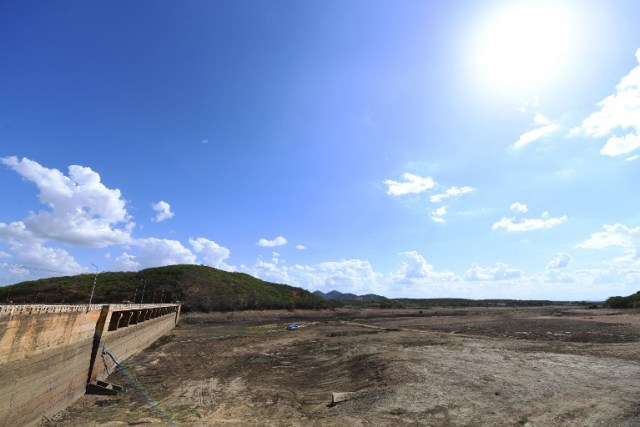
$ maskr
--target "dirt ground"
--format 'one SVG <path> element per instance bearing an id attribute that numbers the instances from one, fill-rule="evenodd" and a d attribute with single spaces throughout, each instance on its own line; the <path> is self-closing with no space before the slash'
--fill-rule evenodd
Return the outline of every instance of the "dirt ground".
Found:
<path id="1" fill-rule="evenodd" d="M 119 425 L 242 426 L 381 426 L 402 425 L 451 426 L 640 426 L 640 311 L 547 307 L 543 308 L 489 308 L 406 310 L 365 310 L 250 312 L 184 316 L 179 326 L 142 353 L 126 361 L 107 381 L 126 386 L 128 391 L 117 396 L 86 396 L 45 424 L 61 426 Z M 332 405 L 334 392 L 347 392 L 346 400 Z M 298 322 L 301 328 L 291 331 L 284 329 L 289 322 Z"/>

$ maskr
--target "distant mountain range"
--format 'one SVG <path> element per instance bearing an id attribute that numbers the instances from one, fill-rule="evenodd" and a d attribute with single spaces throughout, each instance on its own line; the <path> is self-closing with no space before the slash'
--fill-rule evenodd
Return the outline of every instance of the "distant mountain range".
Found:
<path id="1" fill-rule="evenodd" d="M 351 293 L 342 293 L 336 290 L 332 290 L 331 292 L 325 293 L 321 291 L 314 291 L 313 294 L 324 299 L 329 300 L 336 300 L 353 299 L 357 299 L 359 296 Z"/>
<path id="2" fill-rule="evenodd" d="M 317 290 L 312 294 L 335 304 L 340 304 L 346 307 L 406 308 L 419 309 L 437 307 L 522 307 L 556 305 L 575 305 L 592 306 L 602 302 L 572 301 L 527 300 L 495 299 L 478 300 L 459 298 L 422 298 L 418 299 L 406 298 L 388 298 L 374 294 L 358 295 L 351 293 L 342 293 L 336 290 L 325 293 Z M 635 296 L 610 298 L 604 306 L 608 304 L 629 307 L 640 307 L 640 291 Z"/>

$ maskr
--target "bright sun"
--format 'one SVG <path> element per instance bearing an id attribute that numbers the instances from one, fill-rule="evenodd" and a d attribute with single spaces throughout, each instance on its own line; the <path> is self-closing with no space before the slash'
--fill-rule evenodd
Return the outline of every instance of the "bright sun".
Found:
<path id="1" fill-rule="evenodd" d="M 537 86 L 555 77 L 553 73 L 558 73 L 557 64 L 562 61 L 562 56 L 568 54 L 570 31 L 566 11 L 559 8 L 558 2 L 530 1 L 517 1 L 508 3 L 486 20 L 474 47 L 477 69 L 485 83 L 493 86 L 498 85 L 505 89 L 524 89 Z"/>

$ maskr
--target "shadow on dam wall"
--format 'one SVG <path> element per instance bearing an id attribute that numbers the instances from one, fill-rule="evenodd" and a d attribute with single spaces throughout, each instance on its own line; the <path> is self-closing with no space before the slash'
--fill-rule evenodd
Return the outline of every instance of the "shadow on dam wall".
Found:
<path id="1" fill-rule="evenodd" d="M 105 379 L 116 367 L 117 363 L 146 348 L 178 323 L 180 312 L 180 304 L 127 305 L 14 305 L 0 306 L 0 427 L 32 425 L 58 412 L 83 395 L 89 385 Z"/>

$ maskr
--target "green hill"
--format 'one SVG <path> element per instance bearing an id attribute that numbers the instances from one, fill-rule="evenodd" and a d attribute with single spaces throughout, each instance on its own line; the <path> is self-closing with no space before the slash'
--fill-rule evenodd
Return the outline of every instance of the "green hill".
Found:
<path id="1" fill-rule="evenodd" d="M 605 301 L 604 306 L 610 308 L 640 308 L 640 290 L 634 294 L 625 297 L 619 296 L 614 296 L 609 298 Z"/>
<path id="2" fill-rule="evenodd" d="M 331 304 L 301 288 L 266 282 L 244 273 L 228 272 L 209 267 L 194 265 L 175 265 L 163 267 L 146 269 L 138 272 L 106 272 L 98 274 L 93 300 L 94 304 L 131 302 L 136 303 L 153 303 L 182 301 L 184 311 L 221 311 L 258 309 L 328 308 Z M 86 304 L 89 300 L 94 280 L 94 274 L 84 274 L 74 276 L 56 277 L 25 282 L 0 288 L 0 303 L 31 304 L 37 303 L 46 304 Z"/>
<path id="3" fill-rule="evenodd" d="M 375 294 L 357 295 L 350 293 L 342 293 L 336 290 L 332 290 L 331 292 L 325 293 L 318 291 L 313 292 L 313 294 L 331 302 L 335 305 L 352 308 L 402 308 L 402 305 L 394 300 Z"/>

